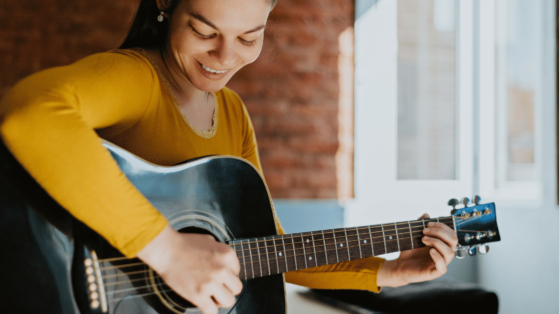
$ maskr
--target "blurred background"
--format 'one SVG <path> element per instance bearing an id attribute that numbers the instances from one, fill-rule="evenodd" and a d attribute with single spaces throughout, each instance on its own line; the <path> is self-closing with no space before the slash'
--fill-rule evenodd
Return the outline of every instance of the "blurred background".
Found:
<path id="1" fill-rule="evenodd" d="M 555 296 L 559 289 L 559 253 L 553 249 L 559 237 L 559 208 L 557 204 L 556 19 L 555 1 L 549 0 L 279 0 L 269 19 L 263 51 L 258 60 L 240 71 L 228 84 L 244 100 L 255 127 L 264 173 L 280 218 L 287 233 L 415 219 L 425 212 L 433 216 L 449 215 L 448 199 L 480 195 L 484 201 L 496 201 L 502 242 L 493 244 L 489 254 L 453 261 L 446 277 L 477 284 L 499 295 L 501 313 L 559 313 L 559 302 Z M 124 39 L 139 0 L 0 0 L 0 97 L 19 80 L 42 69 L 71 63 L 88 55 L 117 48 Z M 290 313 L 337 313 L 342 311 L 311 304 L 293 292 L 300 288 L 289 286 Z"/>

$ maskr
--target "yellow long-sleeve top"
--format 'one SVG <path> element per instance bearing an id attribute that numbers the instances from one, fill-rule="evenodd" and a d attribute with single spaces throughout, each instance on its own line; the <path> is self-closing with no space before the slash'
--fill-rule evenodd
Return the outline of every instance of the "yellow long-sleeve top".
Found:
<path id="1" fill-rule="evenodd" d="M 168 84 L 145 52 L 130 50 L 115 50 L 90 56 L 71 65 L 45 70 L 22 80 L 7 93 L 0 102 L 0 134 L 7 147 L 24 167 L 50 195 L 77 218 L 92 228 L 128 257 L 133 257 L 162 231 L 168 222 L 126 178 L 107 151 L 101 144 L 101 137 L 153 163 L 167 166 L 205 155 L 232 155 L 245 158 L 261 170 L 254 131 L 248 114 L 238 95 L 227 88 L 214 93 L 215 109 L 213 126 L 208 132 L 202 132 L 195 128 L 181 112 Z M 332 289 L 358 289 L 379 292 L 375 279 L 383 260 L 377 258 L 359 260 L 286 273 L 286 281 L 313 288 Z"/>

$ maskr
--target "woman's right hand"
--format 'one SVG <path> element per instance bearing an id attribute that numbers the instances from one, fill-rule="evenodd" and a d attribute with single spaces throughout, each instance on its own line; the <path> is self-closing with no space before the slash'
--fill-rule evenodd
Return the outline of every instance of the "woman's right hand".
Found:
<path id="1" fill-rule="evenodd" d="M 240 270 L 240 264 L 235 251 L 227 245 L 216 241 L 211 235 L 193 234 L 184 234 L 178 232 L 168 225 L 157 237 L 138 253 L 138 257 L 158 273 L 168 285 L 178 294 L 195 305 L 205 314 L 217 313 L 220 307 L 226 308 L 234 305 L 236 297 L 242 290 L 242 284 L 238 277 Z"/>

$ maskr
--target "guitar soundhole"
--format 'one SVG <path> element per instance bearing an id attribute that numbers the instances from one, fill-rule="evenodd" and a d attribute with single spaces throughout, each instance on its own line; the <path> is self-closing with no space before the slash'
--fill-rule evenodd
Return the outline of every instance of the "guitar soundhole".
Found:
<path id="1" fill-rule="evenodd" d="M 160 292 L 162 297 L 166 300 L 167 304 L 166 305 L 171 307 L 177 309 L 184 311 L 189 308 L 196 308 L 193 304 L 186 300 L 181 297 L 169 288 L 161 279 L 162 278 L 157 277 L 155 281 Z"/>

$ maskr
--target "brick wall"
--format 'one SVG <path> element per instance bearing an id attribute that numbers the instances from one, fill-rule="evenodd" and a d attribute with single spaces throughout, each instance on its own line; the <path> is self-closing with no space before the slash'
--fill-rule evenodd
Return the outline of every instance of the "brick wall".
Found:
<path id="1" fill-rule="evenodd" d="M 348 47 L 342 34 L 354 25 L 354 1 L 325 0 L 280 0 L 269 18 L 265 46 L 259 59 L 253 64 L 240 71 L 228 85 L 241 95 L 249 111 L 256 130 L 264 172 L 273 196 L 279 198 L 343 198 L 352 196 L 352 164 L 353 124 L 352 120 L 353 98 L 353 74 L 344 76 L 346 82 L 351 80 L 349 93 L 341 89 L 340 70 L 347 66 L 347 51 L 345 59 L 339 46 Z M 353 37 L 351 33 L 350 62 L 351 71 L 353 64 Z M 349 173 L 350 179 L 344 178 Z M 347 114 L 348 106 L 351 113 Z M 343 133 L 348 128 L 349 132 Z"/>
<path id="2" fill-rule="evenodd" d="M 344 198 L 352 196 L 353 116 L 353 34 L 354 9 L 353 1 L 325 0 L 280 0 L 271 15 L 266 33 L 266 41 L 261 57 L 253 64 L 240 71 L 228 85 L 241 95 L 250 113 L 255 126 L 265 175 L 274 198 Z M 76 0 L 0 0 L 0 96 L 18 80 L 41 69 L 67 64 L 91 54 L 115 48 L 123 41 L 138 0 L 100 0 L 96 1 Z"/>

